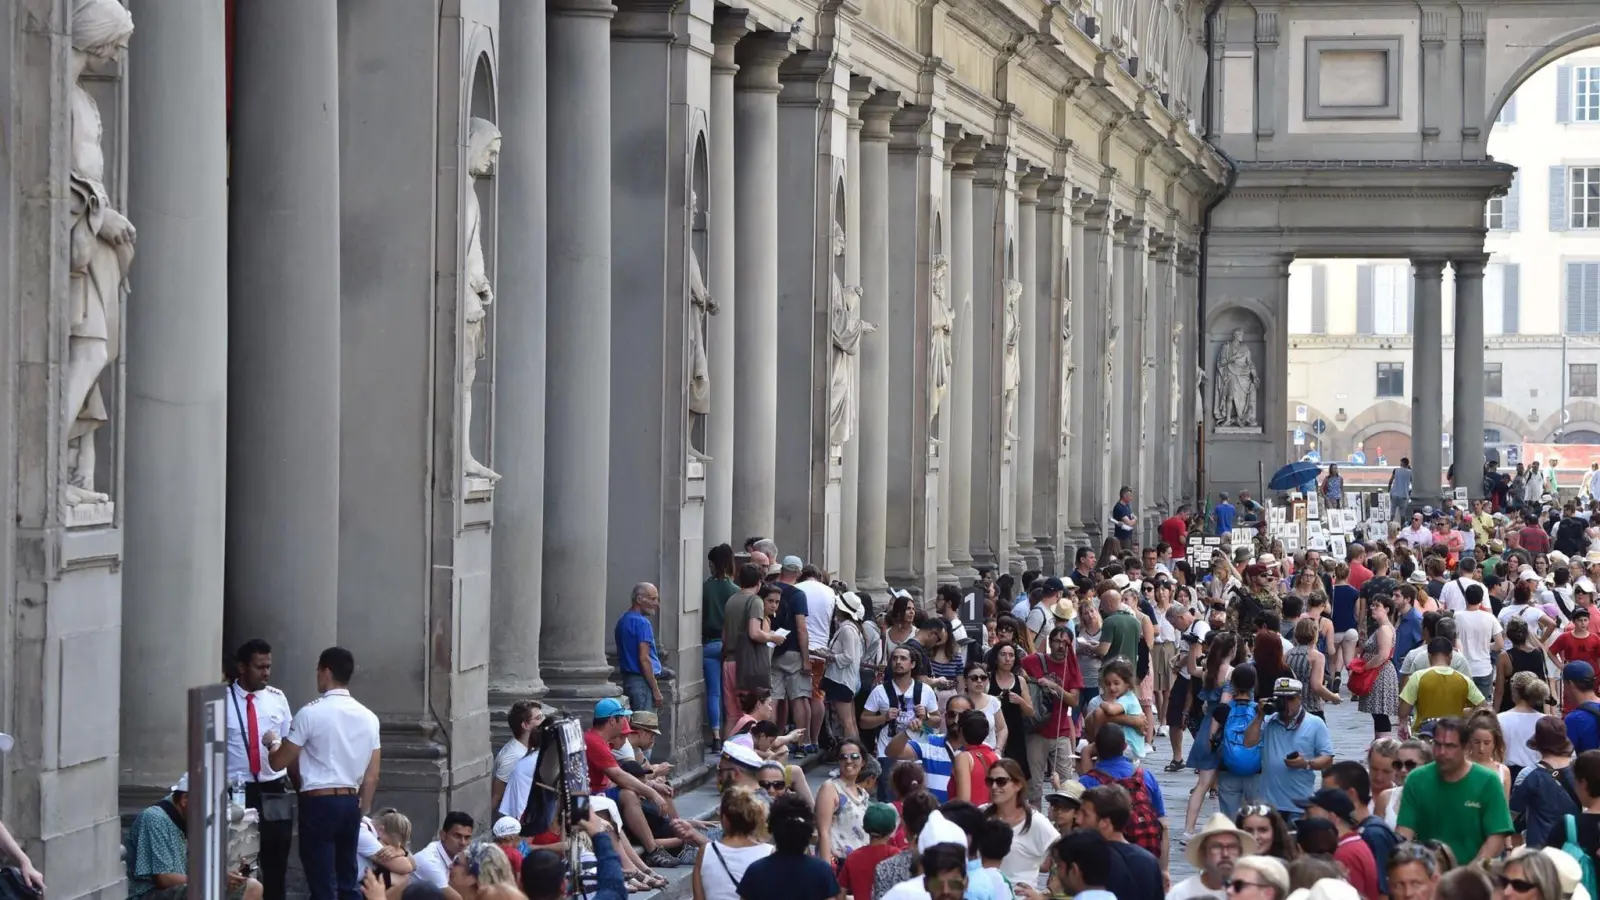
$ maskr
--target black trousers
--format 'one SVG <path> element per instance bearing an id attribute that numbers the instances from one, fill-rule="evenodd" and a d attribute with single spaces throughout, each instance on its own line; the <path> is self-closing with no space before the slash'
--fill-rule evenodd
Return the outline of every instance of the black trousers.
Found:
<path id="1" fill-rule="evenodd" d="M 263 820 L 259 823 L 260 842 L 259 877 L 263 887 L 263 900 L 285 900 L 285 878 L 293 836 L 293 818 L 270 822 Z M 262 794 L 286 794 L 290 792 L 290 785 L 287 777 L 267 782 L 247 782 L 245 786 L 246 807 L 262 811 Z"/>

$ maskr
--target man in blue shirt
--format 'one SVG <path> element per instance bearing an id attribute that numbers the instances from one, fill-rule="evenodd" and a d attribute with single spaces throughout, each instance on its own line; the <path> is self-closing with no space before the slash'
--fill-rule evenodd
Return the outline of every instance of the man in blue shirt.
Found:
<path id="1" fill-rule="evenodd" d="M 954 694 L 946 701 L 944 713 L 945 735 L 929 734 L 923 731 L 921 719 L 913 719 L 908 727 L 898 732 L 887 744 L 883 755 L 892 760 L 915 760 L 922 764 L 925 775 L 925 787 L 941 804 L 949 800 L 949 783 L 955 757 L 966 747 L 961 728 L 955 727 L 962 714 L 973 708 L 970 700 L 962 694 Z"/>
<path id="2" fill-rule="evenodd" d="M 1150 771 L 1139 766 L 1126 756 L 1127 745 L 1126 736 L 1121 726 L 1113 723 L 1106 723 L 1095 733 L 1091 748 L 1094 754 L 1095 764 L 1088 774 L 1080 776 L 1079 781 L 1087 789 L 1131 778 L 1139 772 L 1156 814 L 1163 818 L 1166 814 L 1160 784 Z"/>
<path id="3" fill-rule="evenodd" d="M 639 583 L 632 588 L 631 607 L 619 620 L 615 627 L 614 637 L 624 689 L 632 710 L 655 710 L 665 702 L 657 680 L 662 670 L 656 648 L 651 621 L 648 617 L 656 613 L 660 606 L 659 592 L 652 583 Z"/>
<path id="4" fill-rule="evenodd" d="M 1600 698 L 1595 694 L 1596 678 L 1594 669 L 1588 662 L 1576 660 L 1565 664 L 1562 671 L 1562 679 L 1567 701 L 1573 709 L 1564 716 L 1569 738 L 1576 754 L 1587 750 L 1600 749 Z"/>
<path id="5" fill-rule="evenodd" d="M 1133 550 L 1136 524 L 1137 520 L 1131 505 L 1133 494 L 1131 487 L 1124 486 L 1119 491 L 1118 502 L 1114 505 L 1111 516 L 1113 521 L 1114 535 L 1124 550 Z"/>
<path id="6" fill-rule="evenodd" d="M 1233 529 L 1236 516 L 1236 509 L 1229 501 L 1229 495 L 1222 491 L 1219 495 L 1219 501 L 1215 507 L 1213 513 L 1216 525 L 1216 531 L 1218 535 L 1226 535 Z"/>
<path id="7" fill-rule="evenodd" d="M 1322 719 L 1305 713 L 1302 703 L 1303 685 L 1297 679 L 1279 678 L 1274 685 L 1275 714 L 1267 716 L 1267 703 L 1258 704 L 1255 718 L 1245 731 L 1244 742 L 1246 747 L 1261 746 L 1262 768 L 1259 785 L 1261 803 L 1277 809 L 1292 825 L 1301 815 L 1300 801 L 1308 800 L 1316 789 L 1317 773 L 1333 765 L 1334 754 L 1330 735 Z"/>
<path id="8" fill-rule="evenodd" d="M 1407 654 L 1423 643 L 1423 615 L 1416 605 L 1416 589 L 1414 585 L 1406 584 L 1400 586 L 1394 595 L 1396 621 L 1393 653 L 1391 661 L 1398 672 Z"/>

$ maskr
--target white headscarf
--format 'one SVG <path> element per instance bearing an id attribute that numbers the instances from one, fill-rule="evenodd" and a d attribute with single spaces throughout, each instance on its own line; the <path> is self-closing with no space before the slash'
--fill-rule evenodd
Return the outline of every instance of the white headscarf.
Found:
<path id="1" fill-rule="evenodd" d="M 74 7 L 71 26 L 72 42 L 74 49 L 85 52 L 91 52 L 104 47 L 119 45 L 130 37 L 134 28 L 132 17 L 128 10 L 116 0 L 77 0 Z"/>

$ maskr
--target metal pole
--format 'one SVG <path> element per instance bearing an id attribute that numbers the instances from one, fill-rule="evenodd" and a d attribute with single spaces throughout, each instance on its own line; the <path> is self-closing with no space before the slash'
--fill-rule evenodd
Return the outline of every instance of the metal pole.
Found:
<path id="1" fill-rule="evenodd" d="M 225 685 L 214 684 L 190 689 L 188 693 L 188 803 L 186 816 L 188 839 L 187 900 L 223 900 L 227 896 L 226 877 L 230 807 L 229 788 L 227 782 Z"/>

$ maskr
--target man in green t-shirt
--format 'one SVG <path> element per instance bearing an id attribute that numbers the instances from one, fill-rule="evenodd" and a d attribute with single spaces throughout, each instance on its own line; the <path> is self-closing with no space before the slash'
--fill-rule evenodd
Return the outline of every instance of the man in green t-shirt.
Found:
<path id="1" fill-rule="evenodd" d="M 1120 656 L 1133 663 L 1137 658 L 1137 648 L 1141 630 L 1139 621 L 1123 604 L 1121 591 L 1113 581 L 1101 582 L 1099 590 L 1103 620 L 1100 643 L 1096 654 L 1106 661 Z"/>
<path id="2" fill-rule="evenodd" d="M 1436 721 L 1433 740 L 1434 762 L 1418 768 L 1405 781 L 1396 831 L 1405 839 L 1441 841 L 1451 847 L 1461 865 L 1476 864 L 1499 855 L 1505 847 L 1507 837 L 1514 830 L 1501 779 L 1495 771 L 1469 762 L 1465 755 L 1466 726 L 1461 718 L 1447 718 Z"/>

